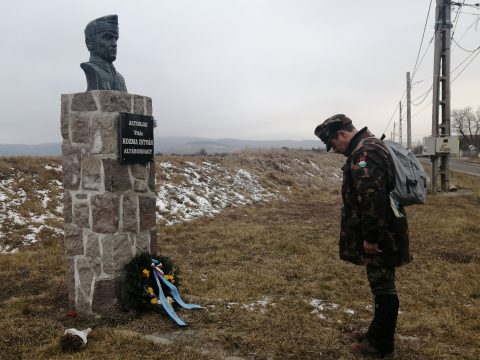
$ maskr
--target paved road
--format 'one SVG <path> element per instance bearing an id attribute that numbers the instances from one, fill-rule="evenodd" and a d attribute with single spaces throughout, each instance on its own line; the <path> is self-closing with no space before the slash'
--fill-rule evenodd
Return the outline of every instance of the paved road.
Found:
<path id="1" fill-rule="evenodd" d="M 449 163 L 450 167 L 450 170 L 464 173 L 476 176 L 480 176 L 480 164 L 471 163 L 451 158 Z M 430 164 L 430 160 L 429 159 L 421 158 L 421 162 L 426 164 Z"/>

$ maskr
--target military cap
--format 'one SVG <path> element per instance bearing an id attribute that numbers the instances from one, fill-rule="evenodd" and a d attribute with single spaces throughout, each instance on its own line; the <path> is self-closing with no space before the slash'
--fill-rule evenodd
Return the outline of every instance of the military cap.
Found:
<path id="1" fill-rule="evenodd" d="M 327 152 L 331 149 L 331 141 L 332 139 L 338 131 L 344 128 L 348 125 L 352 123 L 351 119 L 343 114 L 337 114 L 332 116 L 327 119 L 322 123 L 316 127 L 314 134 L 318 137 L 326 144 Z"/>
<path id="2" fill-rule="evenodd" d="M 93 20 L 86 25 L 85 32 L 85 38 L 102 32 L 109 31 L 113 32 L 118 33 L 119 29 L 118 26 L 118 15 L 109 15 Z"/>

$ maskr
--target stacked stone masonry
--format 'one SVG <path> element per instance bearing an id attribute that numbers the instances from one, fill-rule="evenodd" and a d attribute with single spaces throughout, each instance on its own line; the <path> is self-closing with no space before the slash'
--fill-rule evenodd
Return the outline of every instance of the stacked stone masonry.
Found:
<path id="1" fill-rule="evenodd" d="M 150 98 L 116 91 L 91 91 L 82 93 L 61 95 L 61 123 L 64 187 L 65 252 L 67 261 L 66 280 L 70 306 L 81 312 L 90 313 L 102 313 L 112 306 L 119 295 L 121 273 L 124 266 L 135 254 L 145 251 L 156 253 L 156 219 L 155 172 L 155 163 L 124 165 L 118 161 L 118 120 L 120 112 L 152 115 L 152 104 Z"/>

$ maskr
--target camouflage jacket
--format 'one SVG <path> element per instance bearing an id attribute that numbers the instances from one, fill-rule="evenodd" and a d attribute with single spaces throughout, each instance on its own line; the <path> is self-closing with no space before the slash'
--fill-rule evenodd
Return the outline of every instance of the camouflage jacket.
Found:
<path id="1" fill-rule="evenodd" d="M 342 168 L 343 174 L 342 194 L 343 204 L 341 222 L 341 232 L 339 244 L 340 258 L 358 265 L 365 265 L 369 263 L 379 266 L 388 267 L 400 266 L 410 262 L 408 228 L 405 212 L 403 208 L 398 209 L 405 217 L 396 217 L 390 204 L 389 194 L 395 184 L 395 168 L 388 151 L 380 140 L 375 138 L 365 127 L 357 133 L 352 139 L 346 152 L 347 160 Z M 363 240 L 372 243 L 377 243 L 382 252 L 378 255 L 367 255 L 363 250 Z"/>

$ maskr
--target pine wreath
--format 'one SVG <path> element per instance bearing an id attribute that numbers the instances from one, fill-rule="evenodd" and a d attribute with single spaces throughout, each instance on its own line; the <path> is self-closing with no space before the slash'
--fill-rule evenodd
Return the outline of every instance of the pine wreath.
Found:
<path id="1" fill-rule="evenodd" d="M 164 278 L 174 285 L 178 288 L 180 283 L 179 270 L 169 257 L 155 256 L 149 253 L 141 253 L 134 257 L 130 262 L 125 265 L 124 270 L 122 289 L 122 296 L 121 303 L 124 308 L 129 309 L 133 309 L 139 312 L 145 312 L 155 310 L 161 310 L 156 301 L 154 294 L 158 294 L 158 286 L 154 278 L 152 271 L 152 260 L 158 260 L 162 265 L 161 269 L 164 273 Z M 170 289 L 161 282 L 162 290 L 166 295 L 170 293 Z"/>

